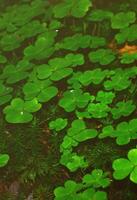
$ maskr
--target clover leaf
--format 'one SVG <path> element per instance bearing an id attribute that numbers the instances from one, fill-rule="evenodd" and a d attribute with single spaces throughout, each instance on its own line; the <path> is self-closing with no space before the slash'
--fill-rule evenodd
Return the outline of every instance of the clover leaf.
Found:
<path id="1" fill-rule="evenodd" d="M 136 15 L 135 12 L 131 11 L 127 12 L 121 12 L 116 14 L 111 17 L 111 27 L 114 29 L 121 29 L 127 27 L 128 27 L 129 24 L 134 23 L 136 19 Z"/>
<path id="2" fill-rule="evenodd" d="M 54 58 L 49 60 L 48 65 L 47 64 L 43 64 L 39 66 L 38 65 L 37 72 L 37 77 L 40 79 L 44 79 L 49 78 L 53 81 L 58 81 L 68 76 L 73 72 L 72 67 L 76 67 L 78 65 L 83 65 L 84 63 L 84 56 L 81 54 L 75 54 L 69 53 L 71 54 L 67 54 L 64 58 Z"/>
<path id="3" fill-rule="evenodd" d="M 38 111 L 41 107 L 41 104 L 38 103 L 37 99 L 34 99 L 30 101 L 25 101 L 20 98 L 14 98 L 13 100 L 12 98 L 11 105 L 6 106 L 3 111 L 6 116 L 6 118 L 7 122 L 12 123 L 25 123 L 29 122 L 33 119 L 33 115 L 31 113 Z"/>
<path id="4" fill-rule="evenodd" d="M 18 46 L 19 48 L 22 40 L 16 35 L 18 34 L 14 35 L 16 34 L 6 34 L 3 36 L 2 37 L 0 41 L 1 48 L 5 51 L 13 51 L 13 50 L 18 48 Z"/>
<path id="5" fill-rule="evenodd" d="M 104 82 L 104 86 L 106 90 L 110 90 L 115 89 L 113 90 L 119 91 L 123 90 L 129 87 L 131 83 L 131 80 L 130 82 L 129 77 L 127 73 L 125 72 L 127 71 L 125 71 L 120 68 L 116 70 L 115 69 L 115 73 L 111 78 L 111 79 Z"/>
<path id="6" fill-rule="evenodd" d="M 27 78 L 29 74 L 25 68 L 24 69 L 18 66 L 15 66 L 11 64 L 10 65 L 6 65 L 6 67 L 4 67 L 3 72 L 1 76 L 1 78 L 7 79 L 6 80 L 6 82 L 10 84 L 12 84 Z"/>
<path id="7" fill-rule="evenodd" d="M 117 103 L 116 106 L 117 107 L 112 108 L 111 111 L 112 114 L 114 119 L 117 119 L 121 117 L 122 116 L 127 116 L 131 114 L 136 108 L 137 107 L 133 104 L 132 100 L 131 100 L 124 102 L 122 101 Z"/>
<path id="8" fill-rule="evenodd" d="M 87 18 L 89 21 L 100 22 L 104 20 L 109 19 L 113 16 L 113 13 L 109 11 L 105 10 L 97 9 L 93 9 L 95 10 L 92 10 L 91 14 L 90 12 Z"/>
<path id="9" fill-rule="evenodd" d="M 72 172 L 76 171 L 78 168 L 86 168 L 88 165 L 87 161 L 85 160 L 84 156 L 80 156 L 75 153 L 72 153 L 68 151 L 67 151 L 63 153 L 60 160 L 60 164 L 61 164 L 65 166 Z"/>
<path id="10" fill-rule="evenodd" d="M 63 129 L 67 126 L 68 120 L 66 119 L 61 118 L 57 118 L 56 120 L 50 122 L 49 124 L 49 128 L 52 130 L 59 131 Z"/>
<path id="11" fill-rule="evenodd" d="M 96 200 L 107 200 L 107 196 L 106 193 L 98 190 L 96 190 L 96 184 L 94 188 L 94 182 L 99 182 L 98 187 L 102 187 L 103 185 L 102 183 L 106 181 L 107 184 L 107 182 L 106 173 L 103 173 L 103 171 L 98 169 L 97 170 L 93 170 L 91 173 L 92 175 L 89 174 L 91 177 L 90 183 L 85 184 L 84 181 L 78 183 L 70 179 L 65 182 L 64 187 L 60 186 L 59 186 L 54 190 L 55 200 L 66 200 L 71 198 L 73 200 Z M 88 176 L 88 174 L 84 175 L 87 176 Z M 84 176 L 83 179 L 85 179 Z M 93 185 L 92 183 L 93 180 Z"/>
<path id="12" fill-rule="evenodd" d="M 121 158 L 114 160 L 113 164 L 112 166 L 114 170 L 113 177 L 117 180 L 121 180 L 125 178 L 129 175 L 131 176 L 129 177 L 131 181 L 137 184 L 137 149 L 131 149 L 128 153 L 128 159 L 122 158 Z"/>
<path id="13" fill-rule="evenodd" d="M 102 65 L 106 65 L 111 63 L 111 62 L 115 60 L 115 55 L 112 50 L 108 49 L 98 49 L 98 50 L 90 52 L 89 54 L 89 58 L 91 62 L 95 63 L 99 63 L 98 62 Z"/>
<path id="14" fill-rule="evenodd" d="M 92 48 L 96 48 L 101 47 L 106 45 L 106 41 L 105 38 L 96 36 L 84 35 L 80 33 L 78 33 L 74 35 L 69 37 L 65 37 L 61 42 L 57 43 L 56 44 L 56 49 L 64 49 L 74 51 L 78 50 L 80 48 L 88 48 L 88 47 Z"/>
<path id="15" fill-rule="evenodd" d="M 115 97 L 115 93 L 111 92 L 108 92 L 100 91 L 97 93 L 96 100 L 97 101 L 98 101 L 105 104 L 111 104 L 113 100 Z"/>
<path id="16" fill-rule="evenodd" d="M 26 83 L 23 87 L 23 93 L 25 94 L 25 98 L 26 100 L 30 100 L 36 97 L 37 98 L 39 102 L 47 102 L 55 96 L 57 95 L 58 91 L 58 89 L 54 86 L 51 85 L 51 80 L 50 82 L 47 78 L 47 80 L 39 81 L 40 80 L 33 82 L 31 81 Z"/>
<path id="17" fill-rule="evenodd" d="M 71 128 L 68 129 L 67 134 L 64 138 L 62 143 L 61 146 L 62 149 L 71 149 L 72 146 L 77 146 L 79 142 L 85 141 L 86 140 L 91 139 L 96 137 L 98 133 L 95 129 L 87 129 L 85 124 L 83 120 L 79 119 L 75 120 L 74 120 L 71 125 Z"/>
<path id="18" fill-rule="evenodd" d="M 3 166 L 7 165 L 8 162 L 10 158 L 8 154 L 0 154 L 0 167 L 5 167 Z"/>
<path id="19" fill-rule="evenodd" d="M 89 9 L 89 8 L 92 4 L 93 3 L 89 0 L 64 0 L 63 2 L 58 4 L 54 6 L 53 11 L 55 17 L 58 18 L 64 18 L 65 16 L 69 16 L 69 15 L 77 18 L 84 17 L 84 16 Z"/>
<path id="20" fill-rule="evenodd" d="M 115 131 L 114 136 L 117 137 L 116 142 L 119 145 L 124 145 L 129 143 L 131 139 L 136 139 L 137 137 L 137 127 L 136 125 L 137 119 L 133 119 L 128 122 L 130 123 L 125 122 L 122 122 L 118 124 Z"/>
<path id="21" fill-rule="evenodd" d="M 126 41 L 132 42 L 133 41 L 137 40 L 137 25 L 135 24 L 132 25 L 126 28 L 121 29 L 119 33 L 115 35 L 115 38 L 118 44 L 121 44 L 125 42 Z"/>
<path id="22" fill-rule="evenodd" d="M 61 200 L 69 198 L 67 199 L 71 198 L 72 199 L 73 197 L 73 200 L 75 196 L 77 191 L 80 189 L 81 189 L 81 184 L 77 184 L 77 183 L 71 180 L 67 180 L 65 183 L 64 187 L 60 186 L 55 189 L 54 192 L 55 196 L 55 200 Z"/>
<path id="23" fill-rule="evenodd" d="M 86 174 L 83 178 L 83 182 L 84 184 L 89 186 L 90 185 L 91 185 L 95 188 L 101 187 L 105 188 L 110 185 L 110 180 L 111 179 L 107 178 L 107 173 L 102 173 L 104 172 L 100 169 L 96 169 L 92 171 L 91 174 Z"/>
<path id="24" fill-rule="evenodd" d="M 89 35 L 84 35 L 80 33 L 78 33 L 74 35 L 69 37 L 65 37 L 62 41 L 56 44 L 56 48 L 59 49 L 64 49 L 74 51 L 78 50 L 80 48 L 86 48 L 90 46 L 91 38 L 93 38 Z"/>
<path id="25" fill-rule="evenodd" d="M 107 75 L 108 77 L 109 71 L 107 70 L 101 70 L 101 68 L 98 68 L 94 70 L 88 70 L 83 73 L 80 75 L 79 75 L 78 79 L 81 84 L 85 86 L 86 86 L 92 83 L 96 85 L 101 83 L 105 78 Z"/>
<path id="26" fill-rule="evenodd" d="M 107 105 L 103 103 L 90 103 L 88 106 L 87 110 L 91 116 L 91 117 L 96 118 L 103 118 L 108 116 L 108 112 L 110 111 L 110 107 Z"/>
<path id="27" fill-rule="evenodd" d="M 122 64 L 128 64 L 133 63 L 136 59 L 137 61 L 137 53 L 131 53 L 133 54 L 125 53 L 121 56 L 120 61 Z"/>
<path id="28" fill-rule="evenodd" d="M 115 137 L 115 131 L 112 125 L 106 125 L 108 126 L 104 126 L 101 132 L 98 137 L 101 139 L 103 138 L 110 137 Z"/>
<path id="29" fill-rule="evenodd" d="M 116 138 L 116 143 L 119 145 L 124 145 L 129 143 L 131 139 L 137 139 L 137 127 L 136 122 L 137 124 L 137 119 L 133 119 L 128 122 L 122 122 L 117 125 L 115 129 L 114 128 L 112 125 L 108 125 L 104 127 L 103 128 L 101 132 L 98 137 L 101 139 L 104 138 L 108 137 L 115 138 Z"/>
<path id="30" fill-rule="evenodd" d="M 66 112 L 73 112 L 71 111 L 75 110 L 76 107 L 80 108 L 84 108 L 87 105 L 91 98 L 90 94 L 88 92 L 82 93 L 82 90 L 78 89 L 76 90 L 70 90 L 65 92 L 64 91 L 63 98 L 61 98 L 59 102 L 59 106 L 65 109 Z"/>
<path id="31" fill-rule="evenodd" d="M 47 58 L 52 55 L 52 54 L 54 51 L 54 47 L 52 46 L 54 42 L 54 38 L 51 36 L 53 35 L 47 34 L 47 37 L 39 37 L 36 41 L 34 45 L 30 45 L 25 48 L 24 51 L 25 58 L 30 60 L 34 59 L 38 60 L 42 59 Z"/>

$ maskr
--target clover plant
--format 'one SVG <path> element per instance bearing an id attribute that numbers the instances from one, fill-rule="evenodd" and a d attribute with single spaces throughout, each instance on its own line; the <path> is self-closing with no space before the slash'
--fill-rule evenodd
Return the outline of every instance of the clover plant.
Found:
<path id="1" fill-rule="evenodd" d="M 136 176 L 137 172 L 137 149 L 132 149 L 130 150 L 129 151 L 127 155 L 128 159 L 124 158 L 121 158 L 114 160 L 112 167 L 113 167 L 114 171 L 113 175 L 116 180 L 121 180 L 125 178 L 129 175 L 131 176 L 129 177 L 132 182 L 137 183 L 137 174 Z"/>
<path id="2" fill-rule="evenodd" d="M 49 127 L 52 131 L 52 129 L 56 131 L 59 131 L 63 129 L 67 126 L 68 120 L 66 119 L 61 118 L 57 118 L 55 121 L 51 121 L 49 124 Z"/>
<path id="3" fill-rule="evenodd" d="M 118 14 L 112 16 L 111 19 L 111 27 L 114 29 L 121 29 L 129 26 L 130 23 L 134 23 L 136 19 L 136 15 L 135 12 L 130 11 L 128 12 L 123 13 L 125 12 L 116 13 Z"/>
<path id="4" fill-rule="evenodd" d="M 110 183 L 110 181 L 107 177 L 106 179 L 107 174 L 103 173 L 104 172 L 100 169 L 96 169 L 91 172 L 91 174 L 86 174 L 83 178 L 82 182 L 80 183 L 78 183 L 72 180 L 69 180 L 65 182 L 64 187 L 60 186 L 55 189 L 54 192 L 55 196 L 55 200 L 61 200 L 70 198 L 75 199 L 79 199 L 83 200 L 94 199 L 107 200 L 107 196 L 105 192 L 98 190 L 97 189 L 97 188 L 102 187 L 107 187 Z"/>
<path id="5" fill-rule="evenodd" d="M 35 183 L 35 179 L 43 186 L 39 179 L 47 181 L 48 189 L 44 186 L 45 198 L 59 200 L 108 200 L 106 191 L 108 191 L 110 200 L 111 196 L 109 189 L 104 191 L 100 190 L 100 187 L 105 188 L 112 184 L 112 191 L 115 186 L 113 179 L 120 180 L 125 178 L 129 175 L 131 181 L 137 184 L 137 151 L 134 147 L 137 137 L 136 99 L 137 93 L 137 68 L 136 64 L 137 56 L 137 31 L 136 16 L 137 10 L 134 5 L 136 1 L 126 3 L 107 1 L 106 5 L 103 1 L 81 0 L 46 0 L 22 0 L 18 2 L 1 0 L 0 31 L 0 112 L 1 119 L 0 124 L 1 131 L 0 140 L 1 152 L 8 152 L 0 155 L 0 167 L 4 167 L 8 163 L 10 154 L 11 154 L 8 168 L 6 172 L 2 169 L 4 173 L 3 177 L 7 180 L 13 180 L 10 176 L 11 171 L 17 175 L 19 182 L 24 176 Z M 110 159 L 109 163 L 100 161 L 103 169 L 93 169 L 93 166 L 97 166 L 92 157 L 88 159 L 89 150 L 94 154 L 94 145 L 98 146 L 100 139 L 104 146 L 110 142 L 114 143 L 115 148 L 118 153 L 115 158 Z M 31 184 L 33 194 L 38 193 L 38 199 L 44 197 L 40 195 L 42 189 L 38 187 L 37 192 L 33 186 L 38 184 Z M 130 149 L 128 153 L 128 159 L 123 158 L 125 149 Z M 114 170 L 112 181 L 108 176 L 112 178 L 112 172 L 110 168 L 112 159 L 113 161 L 112 167 Z M 122 197 L 116 195 L 120 193 L 115 191 L 115 187 L 114 191 L 116 194 L 115 200 Z M 96 148 L 99 154 L 103 154 L 100 148 Z M 29 141 L 29 148 L 26 144 L 24 141 Z M 18 167 L 18 163 L 23 163 L 21 167 Z M 49 190 L 52 190 L 52 194 L 47 194 Z M 53 134 L 56 132 L 61 132 L 61 134 Z M 31 127 L 31 131 L 25 131 Z M 29 186 L 29 182 L 23 187 Z M 110 173 L 103 172 L 104 169 Z M 11 150 L 10 145 L 14 145 Z M 21 153 L 25 151 L 25 156 Z M 58 179 L 62 176 L 62 180 Z"/>
<path id="6" fill-rule="evenodd" d="M 6 116 L 6 120 L 11 123 L 26 123 L 32 120 L 33 119 L 33 115 L 31 113 L 38 111 L 41 107 L 41 105 L 42 104 L 38 103 L 37 99 L 34 99 L 29 101 L 25 101 L 20 98 L 16 98 L 11 101 L 11 105 L 6 106 L 3 111 Z"/>
<path id="7" fill-rule="evenodd" d="M 125 102 L 121 101 L 123 102 L 118 102 L 116 105 L 116 107 L 111 109 L 111 113 L 112 113 L 114 119 L 117 119 L 121 117 L 122 116 L 127 116 L 131 114 L 136 108 L 137 107 L 133 104 L 132 100 L 130 100 Z"/>
<path id="8" fill-rule="evenodd" d="M 84 108 L 88 103 L 91 99 L 92 98 L 88 92 L 82 93 L 82 90 L 78 89 L 76 90 L 71 90 L 67 91 L 63 94 L 63 98 L 59 101 L 59 106 L 63 107 L 66 110 L 64 111 L 71 112 L 74 110 L 75 110 L 76 107 L 80 108 Z"/>
<path id="9" fill-rule="evenodd" d="M 95 51 L 91 51 L 89 54 L 89 57 L 90 61 L 94 63 L 98 63 L 98 62 L 102 65 L 106 65 L 111 63 L 111 62 L 115 60 L 115 55 L 112 50 L 108 49 L 99 49 Z"/>
<path id="10" fill-rule="evenodd" d="M 64 18 L 66 16 L 70 16 L 68 15 L 78 18 L 84 17 L 84 16 L 88 10 L 92 5 L 92 1 L 88 0 L 85 0 L 84 2 L 81 0 L 80 1 L 76 0 L 64 0 L 62 3 L 55 5 L 54 9 L 53 7 L 53 12 L 56 18 Z"/>

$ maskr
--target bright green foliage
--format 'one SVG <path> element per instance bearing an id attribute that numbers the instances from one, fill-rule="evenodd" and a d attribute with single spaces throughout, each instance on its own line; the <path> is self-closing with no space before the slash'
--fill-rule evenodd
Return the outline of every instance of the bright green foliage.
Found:
<path id="1" fill-rule="evenodd" d="M 111 163 L 116 157 L 120 159 L 114 161 L 114 178 L 121 180 L 130 174 L 130 180 L 137 184 L 137 166 L 136 157 L 137 153 L 136 149 L 132 149 L 137 137 L 136 101 L 137 89 L 137 66 L 133 66 L 137 59 L 136 46 L 137 39 L 136 8 L 136 0 L 130 1 L 128 3 L 107 1 L 105 6 L 105 1 L 79 0 L 20 0 L 18 4 L 13 1 L 7 1 L 1 0 L 0 31 L 0 111 L 1 118 L 0 125 L 2 128 L 0 135 L 0 151 L 8 154 L 0 154 L 0 167 L 5 166 L 9 159 L 8 153 L 11 159 L 7 168 L 2 170 L 2 179 L 11 180 L 15 173 L 22 182 L 27 183 L 23 189 L 21 188 L 21 196 L 23 190 L 24 196 L 18 197 L 25 200 L 30 182 L 35 182 L 32 186 L 34 197 L 36 199 L 42 198 L 54 199 L 52 194 L 54 186 L 55 200 L 107 200 L 106 192 L 99 191 L 99 187 L 105 188 L 110 185 L 110 180 L 104 172 L 100 169 L 109 169 L 110 178 L 112 174 L 110 168 Z M 124 192 L 128 197 L 122 195 L 118 192 L 112 197 L 109 190 L 109 198 L 132 199 L 124 187 Z M 124 153 L 122 148 L 128 149 L 128 147 L 132 148 L 128 155 L 128 159 L 119 158 Z M 64 179 L 66 182 L 64 187 L 57 187 Z M 74 177 L 74 180 L 67 180 L 67 177 Z M 45 183 L 41 182 L 41 177 L 47 181 Z M 92 168 L 94 170 L 90 173 L 86 174 Z M 53 134 L 60 131 L 63 134 Z M 37 189 L 36 181 L 40 183 Z M 123 54 L 121 50 L 127 50 Z M 28 123 L 24 127 L 22 123 Z M 36 190 L 38 190 L 37 196 L 35 196 Z M 3 119 L 3 114 L 5 117 L 6 122 Z M 80 183 L 75 182 L 81 179 Z M 14 146 L 11 151 L 11 145 Z M 60 174 L 63 179 L 61 181 Z"/>
<path id="2" fill-rule="evenodd" d="M 119 44 L 124 43 L 126 41 L 131 42 L 137 40 L 137 25 L 135 24 L 132 25 L 126 28 L 122 29 L 121 29 L 119 33 L 115 35 L 115 38 L 118 43 Z"/>
<path id="3" fill-rule="evenodd" d="M 104 126 L 101 133 L 100 133 L 98 137 L 101 139 L 103 138 L 110 137 L 114 137 L 115 133 L 114 129 L 112 125 L 107 125 L 109 126 Z"/>
<path id="4" fill-rule="evenodd" d="M 34 99 L 30 101 L 24 101 L 20 98 L 16 98 L 11 101 L 11 105 L 9 105 L 5 107 L 3 112 L 4 112 L 5 115 L 6 113 L 6 120 L 10 123 L 26 123 L 32 120 L 33 119 L 33 115 L 31 113 L 38 111 L 41 107 L 41 104 L 38 103 L 37 99 Z"/>
<path id="5" fill-rule="evenodd" d="M 75 172 L 75 171 L 80 168 L 84 169 L 82 168 L 86 168 L 88 167 L 88 163 L 85 159 L 84 156 L 80 156 L 76 154 L 78 153 L 72 153 L 69 151 L 64 151 L 62 155 L 61 154 L 60 164 L 61 164 L 68 168 L 71 172 Z"/>
<path id="6" fill-rule="evenodd" d="M 126 13 L 122 12 L 118 13 L 115 15 L 111 17 L 111 27 L 114 29 L 120 29 L 128 27 L 129 24 L 134 23 L 136 19 L 136 15 L 135 12 L 130 11 L 128 12 L 124 12 Z"/>
<path id="7" fill-rule="evenodd" d="M 112 168 L 113 166 L 114 171 L 113 175 L 116 180 L 121 180 L 125 178 L 129 175 L 131 176 L 129 177 L 132 182 L 137 183 L 137 149 L 131 149 L 128 153 L 128 159 L 122 158 L 121 158 L 114 160 L 113 164 Z"/>
<path id="8" fill-rule="evenodd" d="M 112 114 L 114 119 L 117 119 L 121 117 L 122 116 L 127 116 L 131 114 L 136 108 L 137 107 L 133 104 L 132 100 L 131 100 L 124 102 L 122 101 L 117 103 L 116 106 L 117 107 L 112 108 L 111 111 Z"/>
<path id="9" fill-rule="evenodd" d="M 91 71 L 91 70 L 86 71 L 78 77 L 78 79 L 82 85 L 86 86 L 92 83 L 96 85 L 101 83 L 105 78 L 107 76 L 109 76 L 109 71 L 107 70 L 101 70 L 101 68 L 97 68 L 97 69 Z"/>
<path id="10" fill-rule="evenodd" d="M 115 138 L 116 136 L 116 143 L 119 145 L 124 145 L 129 143 L 131 139 L 137 139 L 137 119 L 133 119 L 128 122 L 123 122 L 119 123 L 116 127 L 116 129 L 114 129 L 112 125 L 110 125 L 103 127 L 102 131 L 99 135 L 100 140 L 101 138 L 110 137 Z"/>
<path id="11" fill-rule="evenodd" d="M 71 125 L 71 128 L 68 129 L 67 134 L 64 138 L 63 141 L 62 145 L 61 143 L 61 148 L 66 149 L 71 149 L 72 146 L 77 146 L 79 142 L 80 142 L 96 137 L 98 133 L 95 129 L 87 129 L 85 124 L 83 120 L 77 119 L 78 120 L 74 120 Z"/>
<path id="12" fill-rule="evenodd" d="M 70 37 L 66 37 L 60 42 L 56 44 L 56 48 L 59 49 L 64 49 L 74 51 L 78 50 L 80 48 L 88 48 L 88 47 L 92 48 L 96 48 L 104 46 L 106 43 L 106 42 L 105 38 L 101 37 L 87 35 L 83 35 L 80 33 L 78 33 Z"/>
<path id="13" fill-rule="evenodd" d="M 11 64 L 12 65 L 6 65 L 6 66 L 3 70 L 3 72 L 1 76 L 1 78 L 5 78 L 7 83 L 12 84 L 27 78 L 29 74 L 26 69 L 26 68 L 25 64 L 23 69 L 23 67 L 15 66 Z"/>
<path id="14" fill-rule="evenodd" d="M 89 58 L 91 62 L 96 63 L 100 63 L 102 65 L 107 65 L 111 63 L 113 60 L 114 62 L 115 56 L 115 54 L 109 49 L 99 49 L 95 51 L 89 53 Z"/>
<path id="15" fill-rule="evenodd" d="M 96 118 L 103 118 L 108 116 L 108 112 L 111 110 L 109 106 L 104 103 L 91 103 L 89 104 L 87 109 L 91 116 L 91 117 Z"/>
<path id="16" fill-rule="evenodd" d="M 137 60 L 137 53 L 130 54 L 128 53 L 124 53 L 121 57 L 120 63 L 121 62 L 123 64 L 128 64 L 132 63 Z"/>
<path id="17" fill-rule="evenodd" d="M 83 178 L 83 183 L 89 186 L 90 185 L 92 185 L 96 188 L 101 187 L 105 188 L 109 186 L 110 184 L 110 180 L 109 178 L 105 178 L 107 177 L 107 173 L 102 173 L 104 172 L 100 169 L 96 169 L 92 171 L 91 174 L 86 174 Z"/>
<path id="18" fill-rule="evenodd" d="M 105 173 L 103 173 L 103 171 L 99 169 L 91 171 L 91 174 L 88 174 L 83 177 L 83 182 L 81 183 L 76 183 L 76 182 L 71 180 L 67 180 L 64 185 L 64 187 L 60 186 L 55 189 L 54 192 L 55 196 L 55 200 L 66 200 L 72 198 L 70 199 L 77 200 L 95 200 L 93 199 L 100 200 L 107 200 L 107 196 L 105 192 L 100 191 L 96 191 L 96 188 L 101 187 L 107 187 L 109 184 L 109 179 L 105 177 L 108 175 Z"/>
<path id="19" fill-rule="evenodd" d="M 131 81 L 129 79 L 130 75 L 129 77 L 128 74 L 120 68 L 116 70 L 115 69 L 115 73 L 111 78 L 111 80 L 108 80 L 104 82 L 104 85 L 105 89 L 110 90 L 115 89 L 113 90 L 119 91 L 123 90 L 129 87 L 131 83 Z"/>
<path id="20" fill-rule="evenodd" d="M 105 10 L 97 9 L 94 10 L 93 9 L 87 18 L 89 21 L 100 22 L 104 20 L 109 19 L 113 16 L 113 13 L 109 11 Z"/>
<path id="21" fill-rule="evenodd" d="M 88 0 L 64 0 L 62 3 L 58 4 L 53 8 L 53 12 L 56 18 L 64 18 L 66 16 L 72 16 L 78 18 L 84 17 L 84 16 L 88 10 L 91 5 L 92 5 L 92 1 Z"/>
<path id="22" fill-rule="evenodd" d="M 47 36 L 48 37 L 40 37 L 36 40 L 35 45 L 30 45 L 25 48 L 24 51 L 25 58 L 30 60 L 34 59 L 38 60 L 47 58 L 52 55 L 52 54 L 54 51 L 54 49 L 52 45 L 53 45 L 54 39 L 49 33 Z"/>
<path id="23" fill-rule="evenodd" d="M 23 91 L 25 95 L 25 99 L 28 100 L 30 100 L 36 97 L 39 102 L 47 102 L 55 96 L 57 95 L 58 91 L 58 89 L 56 87 L 52 86 L 50 81 L 49 80 L 45 80 L 43 81 L 27 82 L 23 87 Z"/>
<path id="24" fill-rule="evenodd" d="M 91 98 L 90 94 L 88 92 L 82 93 L 82 90 L 78 89 L 77 90 L 73 90 L 67 91 L 63 94 L 63 98 L 59 101 L 59 106 L 63 107 L 66 110 L 64 111 L 71 112 L 74 110 L 75 110 L 76 107 L 80 108 L 84 108 L 87 105 Z"/>
<path id="25" fill-rule="evenodd" d="M 60 42 L 56 44 L 56 48 L 59 49 L 64 49 L 74 51 L 78 50 L 80 48 L 86 48 L 90 46 L 91 38 L 93 38 L 89 35 L 83 35 L 79 33 L 76 34 L 70 37 L 66 37 Z"/>
<path id="26" fill-rule="evenodd" d="M 108 92 L 100 91 L 97 93 L 96 100 L 97 101 L 98 101 L 105 104 L 111 104 L 113 100 L 115 97 L 115 93 L 113 92 Z"/>
<path id="27" fill-rule="evenodd" d="M 78 65 L 83 65 L 84 63 L 84 58 L 82 54 L 75 54 L 69 53 L 71 54 L 67 54 L 64 58 L 54 58 L 50 60 L 49 61 L 47 66 L 47 64 L 43 64 L 38 67 L 37 70 L 37 77 L 40 79 L 44 79 L 49 78 L 54 81 L 58 81 L 70 75 L 73 71 L 71 67 L 74 67 Z"/>
<path id="28" fill-rule="evenodd" d="M 67 126 L 68 120 L 66 119 L 61 118 L 57 118 L 56 120 L 50 122 L 49 124 L 49 128 L 52 130 L 59 131 L 63 129 Z"/>
<path id="29" fill-rule="evenodd" d="M 68 129 L 67 134 L 64 138 L 62 143 L 60 147 L 61 147 L 60 151 L 64 153 L 62 154 L 61 158 L 60 163 L 64 165 L 71 171 L 75 171 L 79 168 L 84 168 L 88 166 L 88 164 L 86 160 L 85 162 L 84 156 L 79 156 L 75 153 L 72 153 L 72 148 L 78 146 L 79 143 L 96 137 L 98 133 L 96 130 L 97 129 L 87 129 L 84 121 L 80 119 L 76 119 L 78 120 L 74 120 L 71 125 L 71 128 Z"/>
<path id="30" fill-rule="evenodd" d="M 0 154 L 0 167 L 5 167 L 3 166 L 7 165 L 8 162 L 10 157 L 9 156 L 8 154 Z"/>

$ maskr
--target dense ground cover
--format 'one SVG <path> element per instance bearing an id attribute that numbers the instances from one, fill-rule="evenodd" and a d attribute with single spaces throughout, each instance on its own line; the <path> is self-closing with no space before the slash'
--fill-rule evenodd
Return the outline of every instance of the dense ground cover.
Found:
<path id="1" fill-rule="evenodd" d="M 137 105 L 136 101 L 137 95 L 137 16 L 136 0 L 122 1 L 92 0 L 36 0 L 6 1 L 1 0 L 0 29 L 0 154 L 0 200 L 69 200 L 136 200 L 137 174 L 137 148 L 136 144 L 137 134 Z"/>

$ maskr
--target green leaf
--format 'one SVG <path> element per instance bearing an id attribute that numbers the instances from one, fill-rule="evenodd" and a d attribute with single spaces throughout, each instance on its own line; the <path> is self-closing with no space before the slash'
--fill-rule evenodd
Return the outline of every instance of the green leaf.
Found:
<path id="1" fill-rule="evenodd" d="M 126 72 L 127 71 L 125 71 L 120 68 L 119 67 L 116 71 L 115 69 L 115 73 L 111 78 L 111 79 L 104 82 L 104 86 L 106 90 L 110 90 L 115 89 L 113 90 L 119 91 L 123 90 L 129 87 L 131 83 L 130 79 L 129 81 L 129 77 Z"/>
<path id="2" fill-rule="evenodd" d="M 7 165 L 8 162 L 10 158 L 8 154 L 0 154 L 0 167 L 5 167 L 3 166 Z"/>
<path id="3" fill-rule="evenodd" d="M 98 68 L 94 70 L 88 70 L 83 73 L 84 74 L 79 75 L 78 79 L 81 84 L 85 86 L 90 85 L 88 84 L 92 83 L 96 85 L 101 83 L 105 78 L 108 74 L 108 70 L 101 70 L 101 68 Z"/>
<path id="4" fill-rule="evenodd" d="M 137 53 L 131 53 L 133 54 L 125 53 L 123 54 L 122 54 L 120 62 L 123 64 L 128 64 L 133 63 L 136 59 L 137 61 Z"/>
<path id="5" fill-rule="evenodd" d="M 38 60 L 47 58 L 52 55 L 52 54 L 54 51 L 54 50 L 53 46 L 52 46 L 54 42 L 54 37 L 53 39 L 52 35 L 48 34 L 50 35 L 47 35 L 47 37 L 39 37 L 36 41 L 34 45 L 31 45 L 25 48 L 24 51 L 25 58 L 30 60 L 34 59 Z"/>
<path id="6" fill-rule="evenodd" d="M 111 111 L 112 114 L 114 119 L 117 119 L 121 117 L 122 116 L 129 116 L 136 108 L 137 107 L 133 104 L 132 100 L 131 100 L 124 102 L 125 101 L 118 102 L 116 105 L 116 107 L 112 108 Z"/>
<path id="7" fill-rule="evenodd" d="M 115 97 L 115 93 L 111 92 L 108 92 L 100 91 L 97 93 L 96 100 L 97 101 L 98 101 L 105 104 L 111 104 L 113 100 Z"/>
<path id="8" fill-rule="evenodd" d="M 125 42 L 126 41 L 131 42 L 137 40 L 137 25 L 135 24 L 132 25 L 126 28 L 121 29 L 119 33 L 115 35 L 115 38 L 118 44 L 121 44 Z"/>
<path id="9" fill-rule="evenodd" d="M 105 65 L 109 64 L 113 61 L 115 60 L 115 55 L 112 50 L 108 49 L 98 49 L 98 50 L 90 52 L 89 54 L 89 58 L 91 62 L 96 63 L 100 63 L 101 65 Z"/>
<path id="10" fill-rule="evenodd" d="M 131 149 L 128 153 L 128 158 L 131 162 L 133 165 L 137 165 L 137 149 Z"/>
<path id="11" fill-rule="evenodd" d="M 80 132 L 80 133 L 73 136 L 73 140 L 74 139 L 79 142 L 82 142 L 89 139 L 94 138 L 97 136 L 98 132 L 94 129 L 86 129 Z"/>
<path id="12" fill-rule="evenodd" d="M 121 158 L 114 160 L 114 161 L 112 166 L 115 171 L 114 171 L 113 175 L 116 180 L 121 180 L 128 176 L 133 169 L 134 166 L 133 165 L 129 160 L 122 158 Z"/>
<path id="13" fill-rule="evenodd" d="M 37 99 L 34 99 L 30 101 L 25 101 L 20 98 L 14 98 L 16 99 L 12 99 L 11 104 L 11 105 L 6 106 L 3 111 L 6 116 L 6 120 L 10 123 L 26 123 L 30 122 L 33 118 L 33 115 L 30 113 L 38 111 L 41 107 L 41 104 L 38 103 Z"/>
<path id="14" fill-rule="evenodd" d="M 90 112 L 91 117 L 96 118 L 103 118 L 108 116 L 108 112 L 110 111 L 110 107 L 107 105 L 103 103 L 91 103 L 88 105 L 88 109 L 87 107 L 89 114 Z"/>
<path id="15" fill-rule="evenodd" d="M 63 94 L 63 98 L 59 101 L 59 106 L 63 107 L 66 110 L 64 111 L 71 112 L 74 110 L 75 110 L 76 107 L 80 108 L 84 108 L 88 103 L 90 100 L 90 94 L 88 93 L 82 93 L 82 91 L 80 90 L 69 90 L 71 91 L 67 91 Z"/>
<path id="16" fill-rule="evenodd" d="M 49 124 L 49 128 L 52 130 L 59 131 L 63 129 L 67 126 L 68 120 L 66 119 L 61 118 L 57 118 L 56 120 L 50 122 Z"/>
<path id="17" fill-rule="evenodd" d="M 118 13 L 111 17 L 111 27 L 114 29 L 120 29 L 125 28 L 129 26 L 129 24 L 134 23 L 136 19 L 136 15 L 135 12 L 130 11 L 128 12 L 122 12 Z"/>
<path id="18" fill-rule="evenodd" d="M 77 18 L 84 17 L 84 16 L 89 9 L 89 8 L 92 4 L 93 3 L 89 0 L 84 0 L 86 1 L 80 0 L 64 0 L 63 2 L 58 4 L 54 6 L 53 11 L 55 17 L 58 18 L 64 18 L 66 16 L 72 16 Z"/>
<path id="19" fill-rule="evenodd" d="M 110 184 L 110 181 L 108 177 L 107 179 L 107 174 L 103 173 L 104 172 L 100 169 L 96 169 L 92 171 L 91 174 L 86 174 L 83 178 L 83 183 L 84 183 L 89 186 L 90 185 L 96 188 L 101 187 L 105 188 L 106 187 Z"/>

